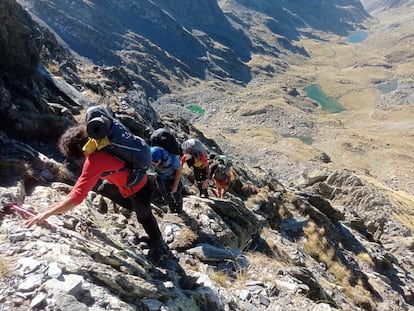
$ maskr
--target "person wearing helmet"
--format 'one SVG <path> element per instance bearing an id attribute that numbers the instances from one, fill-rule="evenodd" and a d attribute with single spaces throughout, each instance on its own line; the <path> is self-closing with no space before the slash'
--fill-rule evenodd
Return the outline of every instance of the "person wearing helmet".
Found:
<path id="1" fill-rule="evenodd" d="M 209 197 L 208 190 L 209 183 L 210 177 L 210 172 L 209 161 L 207 157 L 207 152 L 201 141 L 197 139 L 192 138 L 187 140 L 181 145 L 183 153 L 181 160 L 182 165 L 187 164 L 193 171 L 195 181 L 200 194 L 200 196 Z"/>
<path id="2" fill-rule="evenodd" d="M 169 153 L 164 148 L 157 146 L 151 147 L 152 164 L 157 175 L 157 185 L 162 194 L 163 198 L 167 201 L 170 211 L 173 212 L 180 213 L 183 207 L 182 190 L 181 178 L 182 168 L 181 162 L 179 156 L 174 154 Z"/>

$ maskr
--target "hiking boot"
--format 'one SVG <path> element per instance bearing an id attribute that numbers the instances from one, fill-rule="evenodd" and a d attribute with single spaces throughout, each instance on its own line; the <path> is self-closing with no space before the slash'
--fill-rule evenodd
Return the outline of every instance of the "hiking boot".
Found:
<path id="1" fill-rule="evenodd" d="M 182 203 L 181 205 L 179 204 L 171 204 L 169 207 L 171 213 L 175 213 L 180 214 L 182 212 L 183 208 Z"/>
<path id="2" fill-rule="evenodd" d="M 203 197 L 208 198 L 209 198 L 208 190 L 206 189 L 202 189 L 201 193 L 200 194 L 201 197 L 205 196 Z"/>
<path id="3" fill-rule="evenodd" d="M 161 264 L 166 261 L 166 259 L 174 257 L 171 251 L 168 246 L 164 241 L 163 239 L 158 239 L 160 240 L 150 241 L 148 243 L 149 250 L 148 253 L 148 259 L 153 263 L 157 265 Z"/>
<path id="4" fill-rule="evenodd" d="M 181 289 L 192 290 L 196 288 L 197 287 L 197 283 L 198 277 L 191 276 L 187 275 L 183 275 L 179 280 L 178 283 L 181 288 Z"/>

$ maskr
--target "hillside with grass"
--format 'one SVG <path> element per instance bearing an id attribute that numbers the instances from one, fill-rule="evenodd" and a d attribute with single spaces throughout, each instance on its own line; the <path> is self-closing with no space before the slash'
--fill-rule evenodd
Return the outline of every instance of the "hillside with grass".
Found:
<path id="1" fill-rule="evenodd" d="M 380 7 L 383 1 L 369 2 L 383 9 L 366 12 L 358 1 L 309 2 L 310 8 L 301 2 L 231 1 L 208 2 L 128 1 L 21 1 L 7 0 L 0 2 L 0 14 L 4 21 L 0 29 L 0 54 L 3 58 L 0 74 L 0 147 L 0 310 L 145 310 L 183 310 L 386 311 L 411 311 L 414 305 L 414 249 L 412 205 L 414 201 L 412 123 L 413 86 L 412 9 L 409 5 Z M 135 134 L 146 139 L 156 129 L 167 125 L 181 143 L 189 138 L 200 138 L 209 153 L 225 154 L 232 160 L 230 188 L 225 199 L 220 199 L 212 182 L 208 189 L 210 198 L 199 198 L 191 170 L 185 166 L 182 175 L 184 202 L 183 213 L 171 213 L 160 195 L 154 197 L 152 207 L 164 238 L 175 259 L 173 263 L 162 265 L 151 262 L 144 229 L 137 222 L 135 213 L 94 189 L 77 208 L 48 219 L 48 224 L 27 228 L 23 223 L 28 214 L 41 212 L 67 197 L 80 173 L 83 163 L 66 160 L 56 147 L 57 138 L 70 126 L 84 122 L 86 109 L 93 104 L 104 104 Z M 108 16 L 127 13 L 140 13 L 139 24 L 148 26 L 145 40 L 132 31 L 135 21 L 130 18 L 118 22 Z M 156 45 L 164 28 L 181 39 L 165 41 L 165 45 Z M 190 55 L 174 49 L 177 41 L 189 46 Z M 349 31 L 365 35 L 356 43 L 347 38 Z M 105 64 L 103 60 L 129 60 L 127 67 L 114 62 Z M 101 39 L 115 33 L 113 46 Z M 312 99 L 307 92 L 310 86 L 319 95 Z M 319 12 L 329 12 L 330 19 L 321 19 Z M 205 56 L 192 62 L 198 51 Z M 203 12 L 215 13 L 205 21 Z M 156 180 L 150 168 L 150 180 Z M 94 32 L 103 24 L 101 33 Z"/>

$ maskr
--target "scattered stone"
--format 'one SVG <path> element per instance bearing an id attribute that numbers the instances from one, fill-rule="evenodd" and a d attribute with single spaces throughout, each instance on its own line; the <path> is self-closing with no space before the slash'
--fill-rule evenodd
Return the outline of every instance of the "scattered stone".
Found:
<path id="1" fill-rule="evenodd" d="M 59 267 L 58 263 L 54 262 L 51 262 L 48 267 L 48 271 L 47 273 L 48 277 L 57 279 L 62 275 L 62 271 Z"/>
<path id="2" fill-rule="evenodd" d="M 25 280 L 22 283 L 21 282 L 17 288 L 18 291 L 23 292 L 30 292 L 34 290 L 39 287 L 42 283 L 43 279 L 43 274 L 35 274 L 31 275 Z"/>
<path id="3" fill-rule="evenodd" d="M 82 276 L 78 275 L 71 274 L 69 275 L 64 275 L 59 279 L 51 279 L 47 281 L 44 285 L 44 287 L 47 291 L 52 293 L 61 292 L 71 295 L 75 295 L 81 291 L 83 282 L 84 280 Z"/>
<path id="4" fill-rule="evenodd" d="M 45 293 L 41 292 L 33 298 L 30 304 L 30 306 L 32 309 L 36 309 L 39 310 L 44 309 L 47 303 L 46 298 L 46 297 Z"/>
<path id="5" fill-rule="evenodd" d="M 18 261 L 19 273 L 22 275 L 31 273 L 38 269 L 41 265 L 41 262 L 31 257 L 22 257 L 21 259 L 20 257 Z"/>
<path id="6" fill-rule="evenodd" d="M 147 307 L 149 311 L 157 311 L 161 309 L 162 304 L 159 300 L 153 299 L 149 299 L 144 298 L 142 301 L 146 307 Z"/>

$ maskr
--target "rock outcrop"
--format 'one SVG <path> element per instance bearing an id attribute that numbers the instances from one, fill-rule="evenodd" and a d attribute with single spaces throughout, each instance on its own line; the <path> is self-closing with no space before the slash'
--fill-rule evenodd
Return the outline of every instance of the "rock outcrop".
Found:
<path id="1" fill-rule="evenodd" d="M 63 199 L 70 191 L 80 169 L 78 163 L 66 163 L 53 147 L 60 132 L 72 124 L 83 121 L 82 114 L 87 106 L 98 101 L 100 89 L 112 95 L 106 102 L 132 131 L 145 138 L 152 129 L 165 125 L 173 129 L 180 142 L 192 136 L 200 138 L 210 151 L 222 151 L 221 147 L 183 119 L 158 115 L 152 108 L 141 87 L 134 83 L 126 71 L 113 67 L 93 67 L 94 77 L 85 77 L 84 70 L 71 56 L 64 62 L 65 49 L 53 45 L 56 39 L 48 32 L 44 32 L 48 49 L 28 48 L 21 64 L 26 70 L 14 71 L 13 66 L 3 73 L 0 88 L 2 95 L 1 113 L 5 120 L 1 125 L 0 147 L 0 280 L 0 302 L 3 310 L 285 310 L 383 310 L 392 311 L 413 309 L 413 239 L 409 221 L 397 216 L 401 211 L 400 203 L 382 189 L 347 170 L 325 171 L 303 174 L 303 180 L 284 186 L 263 169 L 235 162 L 232 168 L 232 183 L 226 200 L 216 199 L 214 187 L 210 187 L 210 199 L 196 197 L 192 187 L 190 171 L 184 174 L 184 211 L 179 214 L 169 213 L 164 205 L 158 203 L 153 206 L 165 239 L 177 260 L 163 266 L 156 266 L 148 260 L 144 232 L 137 222 L 134 214 L 92 190 L 83 203 L 65 214 L 48 218 L 49 225 L 26 228 L 23 223 L 24 215 L 16 210 L 21 207 L 28 213 L 36 213 Z M 0 14 L 11 13 L 3 25 L 28 16 L 10 1 L 3 1 Z M 0 38 L 14 29 L 27 29 L 19 24 L 12 28 L 0 27 Z M 63 64 L 56 72 L 45 68 L 48 61 Z M 13 60 L 7 65 L 18 64 L 18 60 Z"/>

